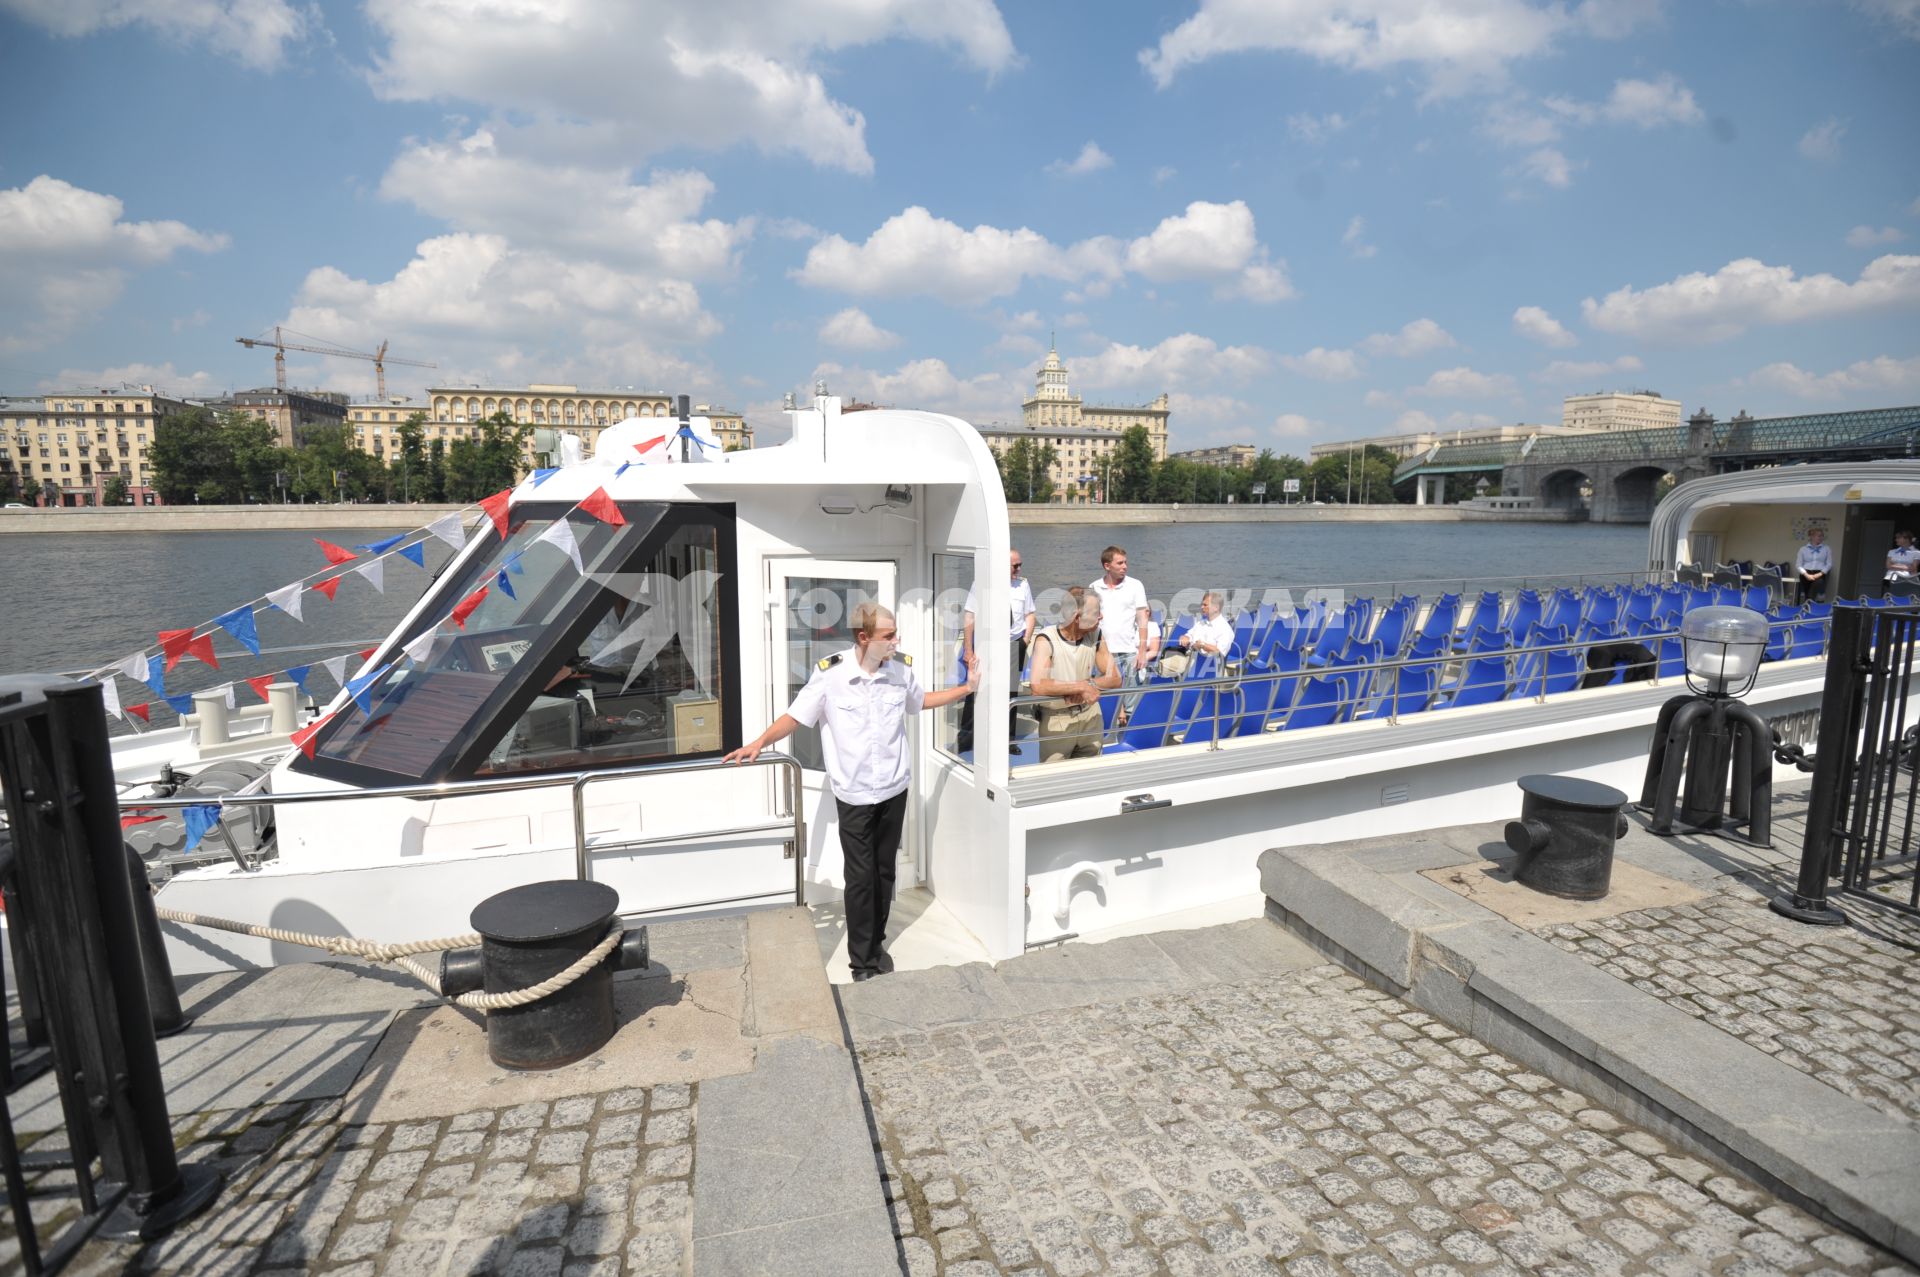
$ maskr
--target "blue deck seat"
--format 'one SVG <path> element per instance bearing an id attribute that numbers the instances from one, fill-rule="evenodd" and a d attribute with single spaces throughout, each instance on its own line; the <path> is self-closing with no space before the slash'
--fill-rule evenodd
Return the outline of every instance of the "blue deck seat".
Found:
<path id="1" fill-rule="evenodd" d="M 1306 678 L 1292 705 L 1278 723 L 1278 730 L 1295 730 L 1328 725 L 1345 720 L 1350 700 L 1347 675 L 1331 673 Z"/>
<path id="2" fill-rule="evenodd" d="M 1478 597 L 1473 607 L 1460 622 L 1459 632 L 1469 640 L 1473 634 L 1483 630 L 1497 630 L 1501 628 L 1502 610 L 1502 597 L 1499 591 L 1484 591 Z"/>
<path id="3" fill-rule="evenodd" d="M 1789 632 L 1789 659 L 1796 659 L 1821 655 L 1825 652 L 1828 639 L 1828 622 L 1825 617 L 1813 615 L 1810 604 L 1807 613 L 1794 623 Z"/>
<path id="4" fill-rule="evenodd" d="M 1686 672 L 1685 655 L 1683 641 L 1676 636 L 1659 640 L 1658 664 L 1657 669 L 1660 679 L 1685 677 Z"/>
<path id="5" fill-rule="evenodd" d="M 1366 716 L 1372 718 L 1402 717 L 1423 712 L 1433 704 L 1437 691 L 1439 674 L 1437 663 L 1401 666 L 1389 671 L 1381 671 L 1377 678 L 1390 689 L 1376 704 Z"/>
<path id="6" fill-rule="evenodd" d="M 1543 615 L 1543 604 L 1537 592 L 1530 589 L 1522 589 L 1516 595 L 1513 606 L 1501 628 L 1511 635 L 1523 634 L 1532 626 L 1540 621 Z"/>
<path id="7" fill-rule="evenodd" d="M 1409 597 L 1397 601 L 1381 614 L 1371 639 L 1390 660 L 1396 658 L 1404 647 L 1413 618 L 1416 601 Z"/>
<path id="8" fill-rule="evenodd" d="M 1507 658 L 1503 655 L 1475 657 L 1468 661 L 1461 678 L 1441 689 L 1441 698 L 1433 708 L 1451 708 L 1498 702 L 1506 697 L 1510 684 Z"/>

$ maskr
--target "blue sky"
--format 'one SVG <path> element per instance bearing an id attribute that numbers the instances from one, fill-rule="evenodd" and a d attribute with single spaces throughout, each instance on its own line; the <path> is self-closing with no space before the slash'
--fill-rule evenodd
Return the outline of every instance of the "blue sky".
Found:
<path id="1" fill-rule="evenodd" d="M 15 393 L 125 379 L 198 394 L 271 382 L 270 357 L 233 343 L 278 323 L 338 345 L 436 361 L 438 371 L 389 368 L 392 391 L 446 383 L 556 381 L 684 391 L 741 408 L 777 436 L 779 395 L 823 377 L 835 392 L 993 421 L 1014 420 L 1051 332 L 1090 402 L 1139 402 L 1170 392 L 1175 448 L 1234 440 L 1303 453 L 1308 442 L 1431 425 L 1557 421 L 1564 393 L 1645 386 L 1725 416 L 1920 403 L 1920 0 L 1204 0 L 999 5 L 987 0 L 714 0 L 698 5 L 606 0 L 0 0 L 0 390 Z M 370 364 L 292 356 L 294 382 L 370 395 Z"/>

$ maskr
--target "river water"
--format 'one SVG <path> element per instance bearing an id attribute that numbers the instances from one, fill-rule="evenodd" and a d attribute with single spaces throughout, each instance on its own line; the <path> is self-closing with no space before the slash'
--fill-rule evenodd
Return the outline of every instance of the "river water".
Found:
<path id="1" fill-rule="evenodd" d="M 1297 586 L 1372 581 L 1458 583 L 1465 577 L 1543 578 L 1638 571 L 1646 566 L 1645 527 L 1580 524 L 1315 524 L 1017 527 L 1014 536 L 1036 590 L 1086 583 L 1098 575 L 1100 549 L 1117 541 L 1156 600 L 1198 587 Z M 327 566 L 312 533 L 299 530 L 0 536 L 0 673 L 96 668 L 154 643 L 156 630 L 188 627 Z M 385 594 L 349 573 L 332 601 L 307 593 L 302 623 L 270 610 L 256 615 L 262 644 L 271 650 L 260 658 L 224 657 L 218 675 L 189 660 L 167 680 L 171 693 L 351 651 L 392 629 L 451 553 L 444 543 L 428 542 L 426 571 L 394 556 L 385 559 Z M 393 536 L 393 529 L 329 531 L 328 539 L 349 546 Z M 144 692 L 122 681 L 128 699 L 145 699 Z M 222 634 L 216 644 L 223 652 L 235 645 Z"/>

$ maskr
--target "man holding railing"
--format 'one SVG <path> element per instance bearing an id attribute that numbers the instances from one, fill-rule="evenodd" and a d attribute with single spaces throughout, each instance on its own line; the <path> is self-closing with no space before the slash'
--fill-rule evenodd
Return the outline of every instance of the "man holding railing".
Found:
<path id="1" fill-rule="evenodd" d="M 1098 593 L 1074 586 L 1060 605 L 1060 622 L 1038 633 L 1034 643 L 1030 684 L 1033 694 L 1052 698 L 1039 706 L 1041 763 L 1101 755 L 1104 723 L 1100 707 L 1100 693 L 1120 687 L 1121 673 L 1101 634 L 1102 603 Z"/>

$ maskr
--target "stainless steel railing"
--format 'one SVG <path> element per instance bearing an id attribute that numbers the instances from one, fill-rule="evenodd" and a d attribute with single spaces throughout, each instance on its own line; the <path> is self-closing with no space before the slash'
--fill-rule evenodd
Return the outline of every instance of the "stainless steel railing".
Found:
<path id="1" fill-rule="evenodd" d="M 686 774 L 737 766 L 718 759 L 670 761 L 629 767 L 426 784 L 273 794 L 269 793 L 157 798 L 122 796 L 122 811 L 172 810 L 216 804 L 222 809 L 215 826 L 236 864 L 244 871 L 255 872 L 258 866 L 248 863 L 224 828 L 224 811 L 229 806 L 266 807 L 373 799 L 427 800 L 570 787 L 576 875 L 583 880 L 591 879 L 591 860 L 586 829 L 585 790 L 595 782 Z M 804 867 L 807 841 L 801 764 L 789 755 L 769 750 L 740 767 L 779 767 L 784 781 L 774 819 L 760 823 L 653 836 L 611 844 L 618 847 L 654 846 L 756 833 L 789 831 L 785 857 L 794 860 L 794 904 L 805 904 Z M 721 900 L 694 902 L 640 911 L 651 912 L 737 902 L 759 896 L 744 896 Z"/>

